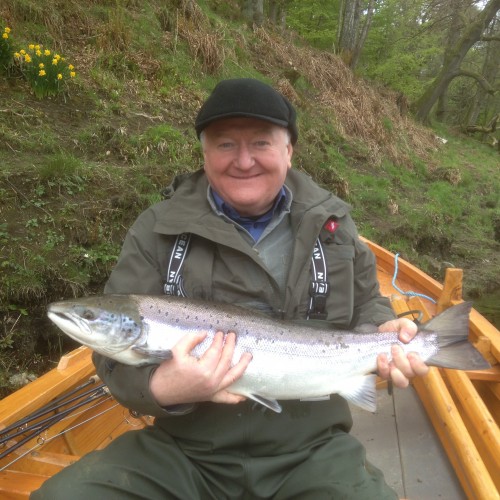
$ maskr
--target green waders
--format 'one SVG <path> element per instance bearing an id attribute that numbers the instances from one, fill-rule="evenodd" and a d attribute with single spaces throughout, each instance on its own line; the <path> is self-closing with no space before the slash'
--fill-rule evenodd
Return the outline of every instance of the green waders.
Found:
<path id="1" fill-rule="evenodd" d="M 103 450 L 90 453 L 49 480 L 31 496 L 32 500 L 101 500 L 136 499 L 161 500 L 172 499 L 191 500 L 260 499 L 289 500 L 344 499 L 361 500 L 394 499 L 398 496 L 386 485 L 382 473 L 365 460 L 365 448 L 340 426 L 325 428 L 319 432 L 310 428 L 306 418 L 309 406 L 322 403 L 285 402 L 282 416 L 254 409 L 251 402 L 238 405 L 206 405 L 206 409 L 195 411 L 187 421 L 186 428 L 196 421 L 198 434 L 206 434 L 206 440 L 189 439 L 185 436 L 172 436 L 166 429 L 176 432 L 186 417 L 158 419 L 155 426 L 138 431 L 131 431 L 119 437 Z M 228 425 L 232 419 L 240 425 L 225 428 L 227 432 L 217 435 L 219 424 Z M 282 435 L 289 432 L 288 441 L 282 441 Z M 281 431 L 274 426 L 281 422 Z M 305 432 L 299 431 L 305 425 Z"/>

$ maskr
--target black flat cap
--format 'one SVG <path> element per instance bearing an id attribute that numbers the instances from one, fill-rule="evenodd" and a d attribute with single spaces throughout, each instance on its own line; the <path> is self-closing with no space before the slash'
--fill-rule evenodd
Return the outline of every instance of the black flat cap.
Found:
<path id="1" fill-rule="evenodd" d="M 258 80 L 249 78 L 223 80 L 217 84 L 208 98 L 202 106 L 195 121 L 195 128 L 198 138 L 205 127 L 216 120 L 233 117 L 247 117 L 261 119 L 286 128 L 290 131 L 291 143 L 295 144 L 298 138 L 298 132 L 296 122 L 296 111 L 288 99 L 270 86 Z"/>

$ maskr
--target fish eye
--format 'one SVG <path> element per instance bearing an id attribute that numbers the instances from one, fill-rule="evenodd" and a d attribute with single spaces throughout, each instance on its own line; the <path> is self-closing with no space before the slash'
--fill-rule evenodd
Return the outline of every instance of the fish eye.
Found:
<path id="1" fill-rule="evenodd" d="M 82 314 L 82 318 L 88 320 L 94 320 L 95 318 L 95 314 L 90 309 L 86 309 Z"/>

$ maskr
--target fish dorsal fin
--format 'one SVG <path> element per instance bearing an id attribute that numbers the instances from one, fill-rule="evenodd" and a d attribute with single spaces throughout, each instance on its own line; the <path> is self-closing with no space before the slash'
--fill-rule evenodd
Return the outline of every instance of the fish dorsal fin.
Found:
<path id="1" fill-rule="evenodd" d="M 368 411 L 372 412 L 376 411 L 376 374 L 371 374 L 369 375 L 363 375 L 349 378 L 344 381 L 344 389 L 338 393 L 340 395 L 350 402 Z"/>
<path id="2" fill-rule="evenodd" d="M 259 403 L 273 411 L 277 413 L 281 413 L 282 412 L 282 408 L 280 404 L 279 404 L 277 400 L 273 399 L 266 398 L 257 394 L 251 394 L 253 393 L 245 395 L 249 398 Z"/>

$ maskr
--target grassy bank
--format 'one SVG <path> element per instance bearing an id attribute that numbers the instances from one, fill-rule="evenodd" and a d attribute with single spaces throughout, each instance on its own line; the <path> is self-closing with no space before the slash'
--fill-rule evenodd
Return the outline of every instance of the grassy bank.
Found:
<path id="1" fill-rule="evenodd" d="M 76 3 L 37 2 L 14 0 L 0 9 L 0 17 L 11 29 L 11 42 L 23 47 L 35 42 L 64 55 L 75 66 L 77 75 L 58 95 L 38 100 L 15 64 L 0 77 L 0 244 L 1 248 L 0 305 L 4 328 L 0 332 L 0 383 L 5 390 L 12 386 L 12 375 L 43 372 L 69 346 L 45 317 L 46 304 L 54 299 L 100 292 L 115 261 L 126 230 L 141 210 L 160 198 L 160 191 L 176 174 L 199 168 L 202 156 L 191 124 L 200 104 L 218 79 L 239 76 L 258 77 L 273 84 L 291 99 L 299 112 L 300 136 L 294 164 L 352 204 L 356 221 L 362 234 L 400 254 L 440 279 L 447 262 L 465 269 L 465 291 L 469 297 L 500 286 L 498 273 L 500 228 L 498 153 L 489 147 L 444 126 L 434 130 L 421 127 L 399 112 L 394 92 L 357 80 L 334 55 L 314 51 L 268 30 L 250 30 L 241 22 L 224 16 L 220 2 L 200 2 L 201 8 L 188 1 L 111 2 L 94 0 L 84 9 Z M 436 135 L 448 140 L 445 145 Z"/>

